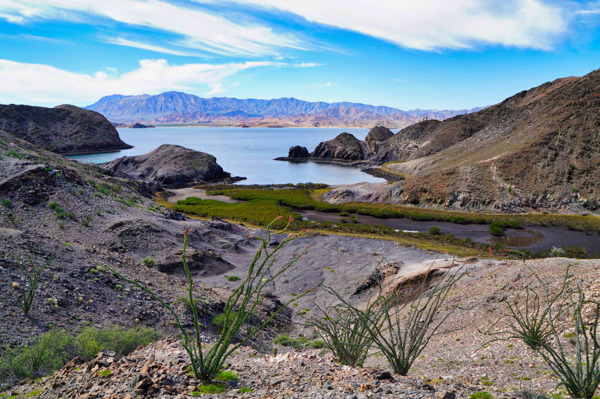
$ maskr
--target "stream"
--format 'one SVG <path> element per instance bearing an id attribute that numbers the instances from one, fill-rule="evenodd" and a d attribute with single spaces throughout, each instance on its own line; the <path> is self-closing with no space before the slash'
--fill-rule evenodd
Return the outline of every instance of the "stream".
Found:
<path id="1" fill-rule="evenodd" d="M 426 232 L 432 227 L 440 227 L 440 234 L 453 234 L 458 238 L 466 238 L 470 237 L 473 241 L 483 243 L 503 243 L 507 248 L 518 249 L 527 249 L 535 252 L 547 251 L 553 247 L 583 246 L 589 254 L 595 257 L 600 257 L 600 234 L 573 231 L 561 226 L 526 226 L 522 229 L 505 229 L 504 235 L 500 237 L 492 236 L 489 232 L 489 225 L 483 224 L 457 224 L 449 222 L 435 221 L 416 221 L 406 218 L 389 218 L 385 219 L 356 214 L 357 220 L 360 224 L 375 225 L 381 225 L 409 232 Z M 345 218 L 336 213 L 319 212 L 314 210 L 303 210 L 298 212 L 307 219 L 321 222 L 325 221 L 338 222 Z"/>

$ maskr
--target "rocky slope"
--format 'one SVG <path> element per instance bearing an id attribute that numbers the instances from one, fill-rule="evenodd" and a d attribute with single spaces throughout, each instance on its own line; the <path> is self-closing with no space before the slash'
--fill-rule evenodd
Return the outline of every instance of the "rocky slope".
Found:
<path id="1" fill-rule="evenodd" d="M 63 105 L 52 108 L 37 107 L 24 105 L 0 105 L 0 129 L 10 133 L 29 142 L 53 152 L 65 154 L 72 154 L 98 152 L 131 148 L 131 146 L 123 142 L 113 125 L 101 114 L 69 105 Z"/>
<path id="2" fill-rule="evenodd" d="M 149 153 L 137 156 L 122 157 L 101 165 L 110 175 L 125 177 L 145 183 L 167 188 L 176 188 L 188 185 L 212 182 L 219 182 L 240 180 L 241 178 L 232 179 L 230 174 L 223 171 L 222 167 L 216 162 L 216 158 L 212 155 L 175 145 L 164 144 Z"/>
<path id="3" fill-rule="evenodd" d="M 333 103 L 304 101 L 293 98 L 284 98 L 267 100 L 226 98 L 203 98 L 180 92 L 166 92 L 158 95 L 148 95 L 130 96 L 116 95 L 104 97 L 86 108 L 99 112 L 113 122 L 126 122 L 143 121 L 155 123 L 193 123 L 213 125 L 275 126 L 314 126 L 318 127 L 333 126 L 368 127 L 378 124 L 397 127 L 404 127 L 427 118 L 443 119 L 474 110 L 441 111 L 433 110 L 418 110 L 404 111 L 389 107 L 346 102 Z"/>
<path id="4" fill-rule="evenodd" d="M 444 121 L 427 120 L 408 127 L 364 153 L 365 166 L 383 166 L 385 171 L 407 179 L 392 197 L 401 198 L 401 203 L 425 206 L 510 211 L 525 211 L 535 209 L 544 209 L 575 212 L 600 210 L 600 167 L 597 160 L 600 155 L 600 94 L 596 93 L 600 86 L 600 69 L 585 76 L 560 79 L 517 94 L 498 104 L 472 114 L 458 116 Z"/>

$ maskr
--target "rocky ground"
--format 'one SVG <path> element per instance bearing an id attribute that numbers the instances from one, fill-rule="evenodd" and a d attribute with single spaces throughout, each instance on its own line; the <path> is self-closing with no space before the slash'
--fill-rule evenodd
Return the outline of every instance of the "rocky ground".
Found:
<path id="1" fill-rule="evenodd" d="M 18 345 L 56 326 L 73 332 L 86 325 L 120 324 L 124 326 L 147 325 L 175 335 L 169 315 L 144 292 L 106 272 L 96 261 L 146 284 L 170 302 L 184 315 L 184 325 L 190 326 L 191 316 L 180 299 L 186 292 L 179 259 L 184 229 L 189 229 L 189 260 L 196 285 L 196 296 L 204 300 L 202 322 L 209 326 L 204 333 L 209 342 L 217 332 L 209 323 L 222 308 L 223 301 L 237 284 L 224 277 L 230 275 L 243 276 L 259 244 L 249 236 L 263 233 L 243 225 L 187 218 L 153 203 L 143 185 L 106 175 L 97 167 L 79 164 L 35 147 L 0 131 L 0 302 L 0 339 L 3 345 Z M 317 351 L 270 356 L 271 339 L 282 330 L 316 339 L 312 330 L 303 329 L 294 307 L 278 324 L 256 340 L 254 349 L 244 348 L 230 360 L 230 368 L 238 372 L 241 380 L 221 396 L 237 396 L 241 386 L 250 388 L 245 397 L 318 398 L 406 397 L 411 398 L 466 396 L 473 391 L 488 390 L 499 396 L 511 396 L 518 387 L 554 392 L 557 381 L 538 357 L 518 342 L 499 342 L 483 347 L 490 337 L 483 334 L 506 310 L 506 301 L 518 295 L 533 279 L 523 263 L 470 259 L 453 259 L 444 254 L 404 247 L 393 241 L 319 234 L 304 236 L 286 245 L 280 254 L 280 262 L 307 252 L 269 288 L 275 296 L 260 309 L 261 317 L 273 311 L 275 305 L 308 288 L 317 289 L 298 301 L 298 309 L 312 308 L 314 303 L 328 304 L 332 299 L 317 288 L 323 282 L 358 304 L 366 299 L 360 289 L 372 276 L 381 257 L 398 266 L 388 277 L 385 287 L 393 287 L 402 282 L 422 279 L 431 267 L 444 271 L 461 264 L 474 270 L 458 284 L 447 304 L 462 307 L 448 319 L 449 333 L 435 338 L 407 377 L 392 376 L 393 381 L 380 373 L 390 369 L 380 356 L 374 355 L 362 370 L 339 366 L 324 353 Z M 147 397 L 190 396 L 200 383 L 186 375 L 186 360 L 175 339 L 168 338 L 118 361 L 106 353 L 87 364 L 71 363 L 56 374 L 37 382 L 23 382 L 7 395 L 49 397 Z M 584 279 L 585 291 L 594 298 L 598 296 L 600 262 L 554 258 L 527 263 L 550 285 L 556 287 L 568 264 L 573 264 L 573 272 Z M 35 265 L 47 264 L 30 315 L 22 316 L 19 286 L 24 283 L 18 260 L 30 257 Z M 156 267 L 145 266 L 141 261 L 148 256 L 155 258 Z"/>

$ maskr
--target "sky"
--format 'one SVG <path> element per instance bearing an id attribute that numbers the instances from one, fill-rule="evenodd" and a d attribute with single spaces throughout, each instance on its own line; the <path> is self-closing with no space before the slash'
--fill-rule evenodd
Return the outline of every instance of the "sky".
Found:
<path id="1" fill-rule="evenodd" d="M 495 104 L 518 92 L 561 77 L 584 75 L 600 67 L 600 1 L 503 0 L 0 0 L 0 102 L 49 106 L 68 103 L 84 107 L 107 95 L 157 94 L 166 91 L 182 91 L 204 97 L 271 98 L 292 97 L 309 101 L 348 101 L 410 109 L 464 109 Z"/>

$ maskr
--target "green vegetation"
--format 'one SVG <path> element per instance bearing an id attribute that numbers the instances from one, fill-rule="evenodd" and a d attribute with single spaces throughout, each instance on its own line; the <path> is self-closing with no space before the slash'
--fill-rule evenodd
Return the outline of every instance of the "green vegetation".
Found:
<path id="1" fill-rule="evenodd" d="M 235 371 L 229 370 L 225 370 L 220 373 L 219 374 L 215 379 L 219 381 L 237 381 L 239 380 L 239 376 Z"/>
<path id="2" fill-rule="evenodd" d="M 151 328 L 139 327 L 128 329 L 118 326 L 107 326 L 99 329 L 94 327 L 85 327 L 74 339 L 74 344 L 77 349 L 78 356 L 86 361 L 92 359 L 99 351 L 106 350 L 114 351 L 117 357 L 122 357 L 136 349 L 140 345 L 145 346 L 161 338 L 162 334 Z"/>
<path id="3" fill-rule="evenodd" d="M 4 356 L 0 358 L 0 387 L 20 379 L 27 378 L 34 379 L 57 370 L 73 357 L 77 356 L 85 360 L 90 360 L 99 352 L 103 350 L 115 351 L 119 357 L 127 355 L 140 345 L 146 345 L 162 336 L 161 334 L 150 328 L 137 328 L 128 330 L 117 326 L 98 329 L 91 327 L 86 328 L 74 336 L 63 330 L 55 329 L 43 334 L 31 342 L 19 347 L 12 348 L 6 347 Z"/>
<path id="4" fill-rule="evenodd" d="M 429 228 L 428 233 L 434 235 L 440 234 L 441 229 L 438 227 L 434 227 L 436 226 Z"/>
<path id="5" fill-rule="evenodd" d="M 432 283 L 425 279 L 415 293 L 417 298 L 413 301 L 406 301 L 400 288 L 384 297 L 380 283 L 377 295 L 372 293 L 366 306 L 356 307 L 330 287 L 320 284 L 324 291 L 332 295 L 339 303 L 336 307 L 341 311 L 332 316 L 325 313 L 326 317 L 312 319 L 322 321 L 315 327 L 325 326 L 325 329 L 318 329 L 318 333 L 322 333 L 324 338 L 331 342 L 339 336 L 354 334 L 352 341 L 358 344 L 376 348 L 385 357 L 395 373 L 405 376 L 419 356 L 434 336 L 441 334 L 440 328 L 457 307 L 444 307 L 445 300 L 458 282 L 466 273 L 449 274 L 444 278 Z M 337 326 L 338 320 L 347 327 L 341 334 L 330 326 Z M 363 325 L 355 328 L 352 322 Z M 328 317 L 333 318 L 332 323 L 329 323 Z M 348 320 L 340 319 L 340 314 Z"/>
<path id="6" fill-rule="evenodd" d="M 109 369 L 104 369 L 106 370 L 99 371 L 98 374 L 99 376 L 104 378 L 109 377 L 112 373 L 113 372 Z"/>
<path id="7" fill-rule="evenodd" d="M 7 155 L 18 159 L 20 160 L 23 159 L 23 156 L 17 152 L 13 150 L 11 150 L 7 152 Z"/>
<path id="8" fill-rule="evenodd" d="M 560 380 L 559 386 L 563 386 L 569 395 L 575 398 L 592 399 L 600 383 L 600 343 L 598 339 L 598 325 L 600 321 L 600 302 L 586 298 L 582 280 L 575 282 L 568 266 L 561 287 L 556 294 L 551 294 L 548 286 L 537 274 L 532 272 L 537 282 L 537 287 L 528 286 L 524 303 L 519 303 L 518 299 L 508 304 L 509 308 L 507 315 L 510 337 L 520 339 L 535 350 Z M 567 325 L 574 328 L 574 335 L 565 343 L 559 332 L 564 330 Z M 536 341 L 530 342 L 531 325 L 542 332 L 536 334 Z M 571 340 L 575 341 L 574 354 L 564 345 Z"/>
<path id="9" fill-rule="evenodd" d="M 142 260 L 142 264 L 147 267 L 150 268 L 152 268 L 156 266 L 156 263 L 153 257 L 147 256 Z"/>
<path id="10" fill-rule="evenodd" d="M 203 326 L 199 321 L 197 306 L 192 306 L 194 334 L 192 338 L 182 323 L 179 316 L 173 307 L 151 290 L 138 282 L 124 276 L 112 268 L 106 267 L 115 275 L 135 285 L 149 294 L 170 312 L 174 319 L 175 324 L 181 332 L 182 345 L 190 358 L 192 371 L 195 377 L 207 383 L 216 378 L 221 372 L 227 358 L 259 332 L 271 321 L 288 305 L 306 293 L 296 297 L 283 305 L 269 315 L 266 320 L 257 326 L 247 326 L 244 336 L 240 336 L 240 330 L 246 323 L 266 294 L 266 286 L 277 278 L 296 262 L 301 256 L 303 252 L 283 265 L 277 272 L 273 272 L 272 267 L 278 251 L 287 243 L 293 240 L 298 236 L 289 236 L 273 248 L 269 248 L 271 241 L 272 233 L 271 228 L 274 223 L 267 225 L 264 237 L 253 237 L 262 243 L 249 267 L 247 276 L 239 286 L 233 292 L 227 300 L 224 307 L 223 326 L 216 342 L 208 347 L 202 343 L 201 332 Z M 194 283 L 186 259 L 186 252 L 189 230 L 185 230 L 182 254 L 182 261 L 188 280 L 188 293 L 190 304 L 194 303 L 193 297 Z M 275 233 L 280 234 L 285 232 L 289 226 L 289 222 L 283 230 Z"/>
<path id="11" fill-rule="evenodd" d="M 23 275 L 23 283 L 21 286 L 22 306 L 23 312 L 26 316 L 31 309 L 37 288 L 37 287 L 41 278 L 41 275 L 45 268 L 49 265 L 50 261 L 48 261 L 40 266 L 36 265 L 31 254 L 28 254 L 26 260 L 22 258 L 15 258 Z"/>
<path id="12" fill-rule="evenodd" d="M 1 201 L 1 205 L 6 208 L 10 208 L 12 207 L 12 203 L 9 198 L 8 200 L 6 198 Z"/>
<path id="13" fill-rule="evenodd" d="M 493 224 L 491 225 L 490 226 L 490 230 L 489 228 L 490 234 L 491 234 L 495 236 L 502 236 L 504 233 L 504 228 L 498 226 L 494 226 Z"/>
<path id="14" fill-rule="evenodd" d="M 492 399 L 494 398 L 493 395 L 486 391 L 480 391 L 469 395 L 470 399 Z"/>
<path id="15" fill-rule="evenodd" d="M 226 391 L 226 385 L 222 383 L 216 383 L 214 384 L 203 384 L 199 386 L 197 391 L 192 392 L 193 397 L 194 396 L 198 396 L 201 394 L 217 394 L 222 393 Z M 198 392 L 195 395 L 194 392 Z"/>
<path id="16" fill-rule="evenodd" d="M 245 387 L 242 387 L 238 389 L 238 393 L 242 394 L 244 393 L 248 393 L 252 391 L 253 390 L 248 387 L 244 386 Z"/>
<path id="17" fill-rule="evenodd" d="M 322 338 L 325 347 L 331 351 L 341 364 L 352 366 L 362 366 L 367 357 L 372 342 L 367 330 L 369 324 L 357 322 L 353 312 L 348 309 L 344 306 L 330 306 L 323 308 L 316 304 L 319 315 L 317 316 L 306 317 L 306 326 L 315 328 L 315 332 Z M 371 317 L 375 310 L 376 302 L 370 301 L 364 312 L 366 316 Z"/>
<path id="18" fill-rule="evenodd" d="M 232 282 L 237 281 L 239 281 L 241 278 L 239 276 L 233 275 L 227 275 L 226 277 L 228 281 Z"/>

